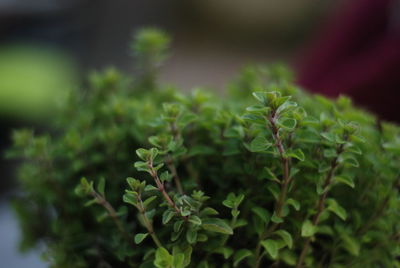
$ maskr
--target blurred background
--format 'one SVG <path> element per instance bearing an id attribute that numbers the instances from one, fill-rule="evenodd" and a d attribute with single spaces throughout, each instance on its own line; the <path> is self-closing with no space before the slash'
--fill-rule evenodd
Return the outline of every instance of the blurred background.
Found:
<path id="1" fill-rule="evenodd" d="M 299 84 L 307 90 L 334 97 L 342 93 L 353 97 L 355 103 L 374 112 L 384 119 L 399 122 L 400 114 L 397 108 L 400 93 L 400 0 L 295 0 L 155 0 L 151 1 L 117 0 L 0 0 L 0 151 L 2 155 L 10 143 L 9 137 L 11 129 L 23 126 L 45 127 L 43 120 L 58 96 L 70 88 L 79 86 L 89 70 L 99 70 L 111 65 L 128 72 L 134 72 L 134 60 L 130 55 L 129 44 L 133 32 L 144 26 L 154 26 L 166 30 L 173 38 L 171 56 L 161 71 L 161 80 L 176 85 L 186 91 L 199 84 L 220 91 L 245 64 L 282 62 L 291 66 Z M 2 267 L 13 268 L 28 266 L 32 268 L 46 267 L 36 251 L 21 256 L 18 252 L 18 225 L 9 206 L 9 198 L 17 191 L 13 167 L 16 163 L 0 158 L 0 256 Z"/>

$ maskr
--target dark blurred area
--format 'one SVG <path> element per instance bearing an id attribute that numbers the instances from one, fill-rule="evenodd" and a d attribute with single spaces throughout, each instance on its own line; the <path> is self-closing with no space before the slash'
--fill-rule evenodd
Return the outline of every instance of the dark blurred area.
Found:
<path id="1" fill-rule="evenodd" d="M 384 119 L 399 122 L 400 116 L 397 107 L 400 95 L 399 91 L 400 87 L 400 1 L 394 0 L 357 0 L 343 3 L 339 9 L 333 14 L 326 25 L 321 30 L 312 44 L 307 48 L 307 52 L 299 56 L 303 57 L 298 66 L 299 83 L 306 88 L 319 93 L 334 97 L 341 93 L 352 97 L 356 103 L 374 112 Z"/>
<path id="2" fill-rule="evenodd" d="M 185 90 L 200 85 L 220 90 L 245 64 L 283 62 L 293 66 L 301 86 L 312 91 L 331 96 L 345 94 L 353 97 L 355 102 L 389 120 L 398 121 L 400 117 L 396 105 L 399 98 L 400 76 L 400 0 L 313 1 L 309 0 L 250 0 L 246 1 L 232 0 L 169 0 L 138 1 L 126 0 L 111 1 L 103 0 L 0 0 L 0 148 L 2 155 L 10 143 L 9 135 L 13 128 L 24 126 L 45 127 L 44 119 L 57 98 L 67 90 L 78 86 L 89 70 L 100 69 L 110 65 L 115 66 L 127 72 L 134 72 L 134 59 L 130 56 L 129 43 L 134 32 L 143 26 L 152 26 L 164 29 L 173 37 L 171 56 L 162 70 L 161 77 L 163 81 L 176 85 Z M 5 234 L 16 234 L 7 236 L 9 240 L 0 242 L 0 258 L 6 262 L 5 267 L 23 267 L 28 261 L 30 267 L 45 267 L 43 263 L 33 261 L 31 257 L 18 257 L 17 252 L 18 228 L 7 205 L 9 193 L 15 192 L 14 163 L 6 160 L 0 160 L 0 169 L 2 175 L 0 199 L 4 201 L 0 211 L 0 238 Z"/>

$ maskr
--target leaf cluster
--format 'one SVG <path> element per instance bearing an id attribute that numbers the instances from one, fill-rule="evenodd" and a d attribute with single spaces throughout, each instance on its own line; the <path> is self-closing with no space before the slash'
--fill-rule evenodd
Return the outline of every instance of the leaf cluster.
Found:
<path id="1" fill-rule="evenodd" d="M 290 74 L 282 66 L 262 67 L 248 67 L 230 84 L 226 97 L 220 98 L 200 89 L 186 95 L 156 82 L 155 77 L 157 67 L 166 56 L 169 39 L 164 33 L 149 29 L 139 33 L 133 46 L 143 72 L 133 79 L 113 69 L 92 75 L 85 92 L 72 92 L 56 115 L 52 133 L 22 129 L 13 133 L 14 146 L 8 156 L 25 159 L 17 170 L 24 194 L 14 201 L 23 232 L 22 248 L 27 249 L 46 243 L 45 258 L 56 268 L 85 267 L 202 268 L 235 267 L 399 267 L 400 243 L 400 128 L 353 106 L 348 98 L 340 97 L 334 100 L 306 93 L 292 83 Z"/>

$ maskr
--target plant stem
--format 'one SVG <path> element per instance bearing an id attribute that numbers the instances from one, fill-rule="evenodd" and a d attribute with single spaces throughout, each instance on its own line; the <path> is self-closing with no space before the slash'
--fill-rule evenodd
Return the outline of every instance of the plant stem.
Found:
<path id="1" fill-rule="evenodd" d="M 179 177 L 175 166 L 173 162 L 173 160 L 170 154 L 167 155 L 166 164 L 172 175 L 173 176 L 176 187 L 179 193 L 180 194 L 184 194 L 182 185 Z"/>
<path id="2" fill-rule="evenodd" d="M 149 170 L 150 168 L 150 173 L 154 180 L 156 184 L 158 189 L 162 194 L 168 205 L 174 209 L 178 215 L 182 217 L 184 220 L 188 220 L 188 217 L 184 216 L 182 216 L 181 209 L 177 207 L 176 203 L 174 202 L 165 190 L 164 184 L 163 184 L 159 178 L 156 170 L 154 169 L 152 161 L 149 161 L 148 164 Z"/>
<path id="3" fill-rule="evenodd" d="M 237 217 L 239 216 L 233 216 L 231 222 L 230 221 L 230 226 L 233 230 L 234 228 L 234 227 L 237 221 Z M 221 246 L 224 246 L 225 244 L 228 240 L 230 236 L 231 235 L 224 235 L 222 240 L 221 242 Z M 237 208 L 239 207 L 235 207 L 235 210 L 239 209 Z"/>
<path id="4" fill-rule="evenodd" d="M 139 195 L 138 197 L 138 200 L 140 205 L 137 207 L 140 213 L 144 224 L 148 232 L 152 238 L 152 239 L 158 248 L 163 247 L 154 230 L 153 225 L 150 220 L 149 220 L 145 214 L 146 213 L 145 208 L 141 199 Z"/>
<path id="5" fill-rule="evenodd" d="M 175 184 L 179 193 L 182 194 L 183 194 L 183 190 L 181 182 L 176 170 L 173 160 L 170 154 L 168 154 L 166 163 L 174 179 Z M 176 122 L 171 122 L 170 125 L 170 129 L 173 136 L 174 141 L 176 142 L 180 139 L 181 135 L 177 127 Z"/>
<path id="6" fill-rule="evenodd" d="M 279 196 L 275 208 L 276 215 L 280 218 L 282 211 L 286 198 L 290 181 L 290 177 L 289 160 L 287 156 L 286 155 L 282 139 L 279 135 L 279 129 L 276 124 L 276 119 L 274 113 L 273 116 L 267 118 L 271 126 L 272 130 L 272 134 L 276 144 L 280 157 L 282 165 L 283 175 L 283 179 L 282 179 L 280 195 Z"/>
<path id="7" fill-rule="evenodd" d="M 316 208 L 317 212 L 314 216 L 312 222 L 314 226 L 317 226 L 319 222 L 320 217 L 325 208 L 325 203 L 329 190 L 330 189 L 328 189 L 332 182 L 333 177 L 336 169 L 338 165 L 338 160 L 339 156 L 343 151 L 344 144 L 341 144 L 337 149 L 337 155 L 331 162 L 331 166 L 326 176 L 323 187 L 324 191 L 324 192 L 320 197 L 318 201 L 317 206 Z M 307 254 L 309 246 L 310 246 L 311 238 L 312 237 L 308 237 L 304 242 L 301 253 L 297 262 L 296 267 L 297 268 L 301 268 L 303 265 L 304 260 Z"/>
<path id="8" fill-rule="evenodd" d="M 129 235 L 128 233 L 123 226 L 115 210 L 111 204 L 100 194 L 95 191 L 92 191 L 91 194 L 96 200 L 98 204 L 99 204 L 105 208 L 108 214 L 113 220 L 121 234 L 127 239 L 128 239 Z"/>
<path id="9" fill-rule="evenodd" d="M 285 203 L 288 190 L 291 179 L 290 176 L 289 160 L 286 154 L 282 139 L 279 134 L 279 129 L 276 124 L 276 120 L 275 113 L 274 113 L 269 117 L 267 119 L 270 124 L 272 130 L 272 134 L 277 148 L 279 153 L 282 166 L 283 176 L 280 193 L 277 201 L 275 207 L 276 216 L 280 218 L 282 213 L 283 208 Z M 261 267 L 260 266 L 263 255 L 260 255 L 261 249 L 261 241 L 265 239 L 270 236 L 272 232 L 276 230 L 278 226 L 278 223 L 274 223 L 269 229 L 266 229 L 260 237 L 259 241 L 256 248 L 255 259 L 256 259 L 255 268 Z"/>
<path id="10" fill-rule="evenodd" d="M 256 267 L 260 267 L 262 258 L 265 256 L 265 252 L 263 253 L 256 258 L 255 268 Z M 260 245 L 259 250 L 261 250 L 261 244 L 258 245 Z M 261 252 L 257 253 L 260 254 L 260 253 Z"/>

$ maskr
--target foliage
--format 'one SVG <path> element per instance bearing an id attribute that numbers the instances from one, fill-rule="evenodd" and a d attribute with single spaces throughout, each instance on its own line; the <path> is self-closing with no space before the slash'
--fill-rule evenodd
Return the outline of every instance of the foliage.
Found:
<path id="1" fill-rule="evenodd" d="M 42 243 L 46 244 L 46 257 L 53 267 L 61 268 L 78 267 L 200 267 L 400 267 L 400 237 L 399 196 L 400 130 L 398 126 L 377 120 L 373 115 L 353 107 L 349 99 L 344 97 L 333 100 L 303 92 L 291 83 L 291 76 L 281 65 L 269 67 L 248 67 L 229 87 L 228 93 L 222 98 L 200 90 L 184 95 L 170 88 L 159 85 L 154 79 L 155 68 L 150 68 L 151 75 L 142 74 L 133 81 L 113 69 L 91 75 L 88 91 L 72 93 L 68 102 L 55 117 L 54 133 L 19 130 L 13 134 L 15 145 L 9 155 L 26 159 L 18 171 L 24 194 L 14 203 L 24 232 L 22 247 L 26 249 Z M 168 38 L 154 30 L 139 33 L 134 49 L 143 62 L 159 63 L 165 56 Z"/>

